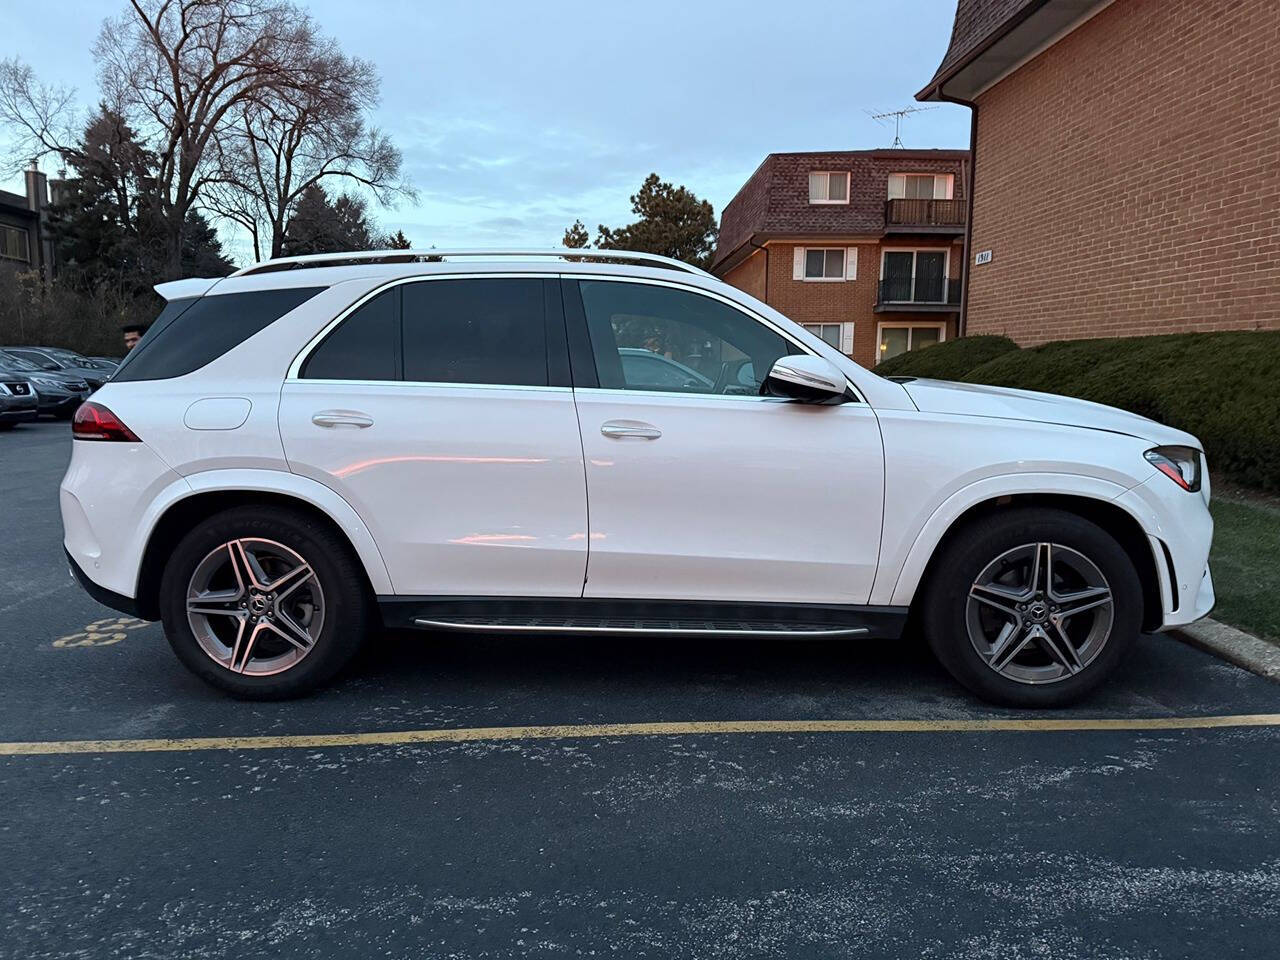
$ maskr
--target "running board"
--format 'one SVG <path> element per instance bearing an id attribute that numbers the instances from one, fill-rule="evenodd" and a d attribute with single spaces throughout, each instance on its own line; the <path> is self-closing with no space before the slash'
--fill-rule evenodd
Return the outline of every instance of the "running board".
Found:
<path id="1" fill-rule="evenodd" d="M 766 637 L 821 638 L 864 636 L 870 632 L 868 627 L 838 627 L 817 624 L 747 623 L 635 621 L 619 622 L 615 620 L 592 622 L 582 618 L 559 620 L 540 619 L 523 622 L 514 618 L 447 620 L 415 618 L 415 626 L 426 629 L 497 634 L 503 633 L 592 634 L 612 635 L 621 634 L 643 634 L 649 636 Z"/>
<path id="2" fill-rule="evenodd" d="M 807 604 L 578 598 L 380 596 L 377 602 L 386 627 L 494 634 L 560 634 L 794 638 L 799 639 L 838 638 L 896 639 L 901 635 L 907 619 L 908 608 L 834 604 Z"/>

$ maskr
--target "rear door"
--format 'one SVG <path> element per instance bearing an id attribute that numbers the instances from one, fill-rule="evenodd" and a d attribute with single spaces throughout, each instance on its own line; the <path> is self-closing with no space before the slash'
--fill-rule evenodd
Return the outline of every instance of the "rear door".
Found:
<path id="1" fill-rule="evenodd" d="M 883 452 L 877 417 L 867 404 L 809 405 L 760 396 L 759 385 L 777 357 L 804 349 L 723 298 L 675 284 L 603 278 L 565 280 L 565 303 L 587 474 L 590 514 L 590 553 L 585 597 L 866 604 L 875 574 L 881 529 L 883 490 Z M 643 350 L 650 362 L 692 372 L 675 383 L 634 362 Z"/>
<path id="2" fill-rule="evenodd" d="M 328 485 L 351 504 L 368 526 L 387 565 L 396 594 L 419 596 L 581 596 L 586 561 L 587 527 L 583 456 L 572 394 L 558 281 L 527 275 L 419 279 L 382 288 L 356 306 L 296 361 L 282 390 L 279 422 L 290 469 Z"/>

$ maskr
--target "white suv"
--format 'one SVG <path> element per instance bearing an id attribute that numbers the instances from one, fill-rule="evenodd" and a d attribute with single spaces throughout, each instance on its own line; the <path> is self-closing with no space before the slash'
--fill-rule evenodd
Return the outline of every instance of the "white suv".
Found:
<path id="1" fill-rule="evenodd" d="M 141 343 L 75 418 L 73 456 L 60 491 L 66 548 L 74 575 L 101 603 L 163 624 L 171 645 L 188 668 L 221 689 L 249 699 L 299 695 L 333 677 L 375 625 L 460 631 L 848 638 L 850 642 L 893 641 L 914 621 L 949 672 L 978 695 L 1010 705 L 1052 706 L 1078 698 L 1108 675 L 1139 632 L 1192 622 L 1211 609 L 1209 488 L 1201 446 L 1193 436 L 1112 408 L 1043 394 L 876 376 L 758 300 L 692 267 L 646 254 L 585 252 L 427 252 L 297 258 L 260 264 L 226 278 L 159 284 L 167 306 Z"/>

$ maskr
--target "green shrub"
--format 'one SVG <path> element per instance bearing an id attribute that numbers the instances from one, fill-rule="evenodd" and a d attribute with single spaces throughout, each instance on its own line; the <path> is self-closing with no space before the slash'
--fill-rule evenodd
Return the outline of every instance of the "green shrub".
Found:
<path id="1" fill-rule="evenodd" d="M 971 336 L 944 342 L 922 350 L 905 353 L 882 361 L 875 370 L 883 376 L 913 376 L 947 380 L 960 380 L 972 369 L 1001 355 L 1018 349 L 1014 341 L 1002 336 Z"/>
<path id="2" fill-rule="evenodd" d="M 1002 355 L 968 371 L 964 380 L 1063 394 L 1122 408 L 1192 433 L 1202 441 L 1212 470 L 1241 484 L 1265 490 L 1280 490 L 1280 331 L 1166 335 L 1150 337 L 1057 342 Z"/>

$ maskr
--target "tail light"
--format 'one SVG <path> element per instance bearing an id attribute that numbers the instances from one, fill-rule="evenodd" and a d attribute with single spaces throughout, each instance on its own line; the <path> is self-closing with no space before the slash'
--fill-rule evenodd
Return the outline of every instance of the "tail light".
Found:
<path id="1" fill-rule="evenodd" d="M 81 440 L 129 442 L 139 442 L 139 438 L 111 411 L 101 404 L 93 402 L 84 402 L 77 408 L 72 424 L 73 439 Z"/>

